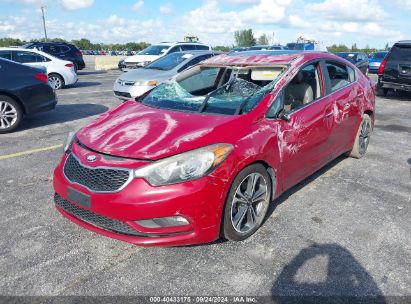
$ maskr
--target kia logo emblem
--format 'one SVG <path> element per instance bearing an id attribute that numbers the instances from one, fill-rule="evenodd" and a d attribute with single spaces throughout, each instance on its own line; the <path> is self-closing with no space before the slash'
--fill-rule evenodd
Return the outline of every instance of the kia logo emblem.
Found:
<path id="1" fill-rule="evenodd" d="M 93 162 L 97 160 L 97 156 L 95 155 L 88 155 L 86 158 L 88 162 Z"/>

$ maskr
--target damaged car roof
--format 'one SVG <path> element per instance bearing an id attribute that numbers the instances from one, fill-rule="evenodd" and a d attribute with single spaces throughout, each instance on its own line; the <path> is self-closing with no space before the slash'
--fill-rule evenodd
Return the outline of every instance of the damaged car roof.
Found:
<path id="1" fill-rule="evenodd" d="M 277 51 L 275 50 L 271 51 L 267 51 L 253 51 L 234 53 L 229 53 L 216 56 L 206 60 L 202 62 L 202 65 L 234 66 L 267 65 L 286 65 L 299 58 L 303 58 L 310 57 L 315 58 L 319 57 L 319 55 L 327 57 L 327 53 L 317 52 L 286 51 Z"/>

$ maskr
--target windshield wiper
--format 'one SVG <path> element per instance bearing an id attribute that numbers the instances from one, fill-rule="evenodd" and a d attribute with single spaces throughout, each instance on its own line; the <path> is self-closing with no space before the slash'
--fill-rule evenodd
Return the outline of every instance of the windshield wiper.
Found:
<path id="1" fill-rule="evenodd" d="M 198 111 L 199 113 L 203 112 L 207 105 L 208 101 L 214 93 L 215 93 L 219 91 L 224 88 L 227 90 L 230 89 L 231 86 L 237 78 L 235 77 L 232 78 L 232 79 L 227 82 L 227 83 L 220 87 L 208 93 L 202 103 Z"/>

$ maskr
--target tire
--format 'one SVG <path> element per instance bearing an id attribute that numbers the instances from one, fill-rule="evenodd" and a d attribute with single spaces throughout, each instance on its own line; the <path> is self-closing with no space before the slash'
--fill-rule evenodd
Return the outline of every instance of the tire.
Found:
<path id="1" fill-rule="evenodd" d="M 386 97 L 388 93 L 388 89 L 386 88 L 381 87 L 381 85 L 379 82 L 377 85 L 377 96 L 379 96 Z"/>
<path id="2" fill-rule="evenodd" d="M 21 121 L 23 117 L 23 111 L 19 103 L 12 98 L 8 96 L 0 95 L 0 134 L 8 133 L 12 131 L 17 128 Z"/>
<path id="3" fill-rule="evenodd" d="M 64 80 L 59 74 L 53 73 L 51 74 L 49 74 L 48 77 L 50 84 L 53 88 L 53 89 L 58 90 L 64 87 Z"/>
<path id="4" fill-rule="evenodd" d="M 369 115 L 368 114 L 364 114 L 362 120 L 362 121 L 358 129 L 353 147 L 352 147 L 351 151 L 347 152 L 346 155 L 350 157 L 356 158 L 358 159 L 363 157 L 366 153 L 372 131 L 372 121 Z"/>
<path id="5" fill-rule="evenodd" d="M 260 164 L 254 164 L 245 168 L 237 175 L 232 184 L 226 201 L 223 216 L 221 235 L 225 238 L 232 241 L 241 241 L 249 237 L 256 232 L 261 225 L 266 215 L 271 199 L 272 186 L 270 177 L 265 167 Z M 254 196 L 254 203 L 252 198 Z"/>

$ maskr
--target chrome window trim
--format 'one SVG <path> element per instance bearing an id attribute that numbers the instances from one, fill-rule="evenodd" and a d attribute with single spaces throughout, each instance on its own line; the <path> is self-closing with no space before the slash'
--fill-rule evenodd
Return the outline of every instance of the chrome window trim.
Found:
<path id="1" fill-rule="evenodd" d="M 88 166 L 82 163 L 79 159 L 74 153 L 70 153 L 66 158 L 64 162 L 63 171 L 62 169 L 63 174 L 67 181 L 68 181 L 72 184 L 75 184 L 85 188 L 89 191 L 93 193 L 117 193 L 124 189 L 131 181 L 133 178 L 133 170 L 131 169 L 123 168 L 119 167 L 101 166 L 94 167 Z M 126 171 L 130 174 L 126 182 L 118 189 L 114 191 L 97 191 L 93 190 L 86 186 L 76 182 L 71 181 L 66 175 L 64 171 L 66 164 L 68 158 L 71 155 L 78 161 L 81 166 L 92 170 L 95 169 L 106 169 L 115 170 Z"/>

